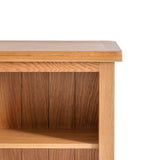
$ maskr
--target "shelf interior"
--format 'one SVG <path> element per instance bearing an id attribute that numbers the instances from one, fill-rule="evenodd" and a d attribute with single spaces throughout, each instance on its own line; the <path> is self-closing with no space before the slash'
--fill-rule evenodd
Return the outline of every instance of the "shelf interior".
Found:
<path id="1" fill-rule="evenodd" d="M 47 72 L 41 73 L 24 73 L 19 72 L 15 73 L 0 73 L 0 148 L 15 149 L 39 149 L 37 148 L 46 149 L 85 149 L 98 149 L 98 117 L 99 95 L 99 73 L 95 72 L 83 73 L 75 72 L 67 73 L 51 73 Z"/>

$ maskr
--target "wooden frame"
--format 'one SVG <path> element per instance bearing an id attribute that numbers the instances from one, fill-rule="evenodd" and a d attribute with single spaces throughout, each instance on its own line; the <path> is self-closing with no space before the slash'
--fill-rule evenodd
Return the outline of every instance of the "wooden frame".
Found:
<path id="1" fill-rule="evenodd" d="M 12 62 L 14 63 L 8 62 L 10 63 L 0 63 L 0 72 L 98 72 L 99 70 L 99 63 L 65 63 L 46 62 L 45 63 L 39 62 L 41 63 L 34 62 L 36 63 L 24 63 L 20 62 L 18 63 Z"/>
<path id="2" fill-rule="evenodd" d="M 24 160 L 46 159 L 47 160 L 114 160 L 114 69 L 115 61 L 120 61 L 122 57 L 121 51 L 115 42 L 27 42 L 0 42 L 0 159 L 7 160 L 13 159 Z M 38 52 L 33 50 L 37 47 L 41 48 Z M 31 43 L 34 47 L 32 49 Z M 89 46 L 87 50 L 86 45 Z M 45 49 L 49 44 L 49 47 Z"/>
<path id="3" fill-rule="evenodd" d="M 113 160 L 114 158 L 114 63 L 102 63 L 104 64 L 100 64 L 100 76 L 99 93 L 100 91 L 99 97 L 100 101 L 99 106 L 99 159 L 101 160 L 106 159 Z"/>

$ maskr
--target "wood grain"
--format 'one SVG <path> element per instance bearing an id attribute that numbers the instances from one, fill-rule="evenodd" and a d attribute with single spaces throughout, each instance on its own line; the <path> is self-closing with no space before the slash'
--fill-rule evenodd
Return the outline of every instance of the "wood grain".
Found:
<path id="1" fill-rule="evenodd" d="M 98 127 L 98 113 L 99 97 L 98 99 L 99 93 L 99 86 L 98 88 L 99 80 L 99 74 L 97 73 L 76 73 L 76 97 L 75 104 L 76 102 L 75 115 L 75 126 L 76 128 L 91 129 L 97 129 Z"/>
<path id="2" fill-rule="evenodd" d="M 74 152 L 75 154 L 74 149 L 50 149 L 49 152 L 49 160 L 75 160 L 74 157 Z"/>
<path id="3" fill-rule="evenodd" d="M 50 73 L 49 88 L 49 96 L 50 100 L 49 111 L 49 128 L 57 128 L 70 129 L 74 127 L 74 73 Z"/>
<path id="4" fill-rule="evenodd" d="M 48 85 L 49 78 L 48 73 L 22 73 L 22 127 L 25 128 L 48 128 Z"/>
<path id="5" fill-rule="evenodd" d="M 98 135 L 97 131 L 93 130 L 51 130 L 45 129 L 47 130 L 31 129 L 15 129 L 0 129 L 0 148 L 61 148 L 88 148 L 98 148 Z"/>
<path id="6" fill-rule="evenodd" d="M 98 150 L 96 149 L 76 149 L 75 152 L 75 160 L 98 160 L 99 159 L 98 156 Z"/>
<path id="7" fill-rule="evenodd" d="M 0 160 L 21 160 L 21 150 L 19 149 L 0 149 Z"/>
<path id="8" fill-rule="evenodd" d="M 100 76 L 99 97 L 100 101 L 99 108 L 99 159 L 102 160 L 106 159 L 110 160 L 114 160 L 114 63 L 102 63 L 104 64 L 100 64 Z"/>
<path id="9" fill-rule="evenodd" d="M 0 73 L 0 128 L 20 128 L 21 126 L 21 74 L 19 73 Z"/>
<path id="10" fill-rule="evenodd" d="M 116 42 L 112 41 L 0 41 L 0 62 L 108 62 L 121 61 L 122 59 L 122 55 L 121 50 L 117 44 Z"/>
<path id="11" fill-rule="evenodd" d="M 0 72 L 98 72 L 99 70 L 99 64 L 97 63 L 63 63 L 50 62 L 42 63 L 44 62 L 34 63 L 24 63 L 18 62 L 20 63 L 11 62 L 13 63 L 9 62 L 11 63 L 0 63 Z"/>
<path id="12" fill-rule="evenodd" d="M 46 149 L 23 149 L 22 152 L 22 160 L 48 160 L 48 150 Z"/>

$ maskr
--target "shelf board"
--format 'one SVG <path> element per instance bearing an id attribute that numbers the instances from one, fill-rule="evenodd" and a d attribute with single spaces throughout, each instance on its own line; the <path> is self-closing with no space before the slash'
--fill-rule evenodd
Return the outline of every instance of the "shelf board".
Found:
<path id="1" fill-rule="evenodd" d="M 98 148 L 98 132 L 94 130 L 46 130 L 30 130 L 12 129 L 0 129 L 0 148 L 90 148 L 90 149 L 94 148 Z"/>

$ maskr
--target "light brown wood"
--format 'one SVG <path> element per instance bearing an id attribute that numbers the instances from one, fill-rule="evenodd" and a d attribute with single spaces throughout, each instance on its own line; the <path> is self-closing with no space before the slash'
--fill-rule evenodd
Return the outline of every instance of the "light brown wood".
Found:
<path id="1" fill-rule="evenodd" d="M 98 136 L 97 131 L 93 130 L 45 130 L 29 129 L 25 130 L 19 129 L 0 129 L 0 148 L 66 148 L 98 148 Z"/>
<path id="2" fill-rule="evenodd" d="M 122 59 L 122 55 L 121 50 L 116 43 L 117 42 L 107 41 L 0 41 L 0 62 L 108 62 L 121 61 Z"/>
<path id="3" fill-rule="evenodd" d="M 46 149 L 23 149 L 22 152 L 22 160 L 48 160 L 48 150 Z"/>
<path id="4" fill-rule="evenodd" d="M 11 62 L 9 63 L 0 63 L 0 72 L 98 72 L 99 70 L 99 63 L 64 63 L 48 62 L 44 63 L 40 62 L 36 63 L 24 63 L 18 62 L 20 63 Z"/>
<path id="5" fill-rule="evenodd" d="M 84 129 L 86 128 L 97 129 L 98 127 L 98 113 L 99 97 L 98 99 L 99 92 L 98 94 L 99 88 L 99 74 L 97 73 L 76 73 L 76 82 L 75 105 L 75 127 L 78 128 Z"/>
<path id="6" fill-rule="evenodd" d="M 48 103 L 49 105 L 48 98 L 48 86 L 49 78 L 48 73 L 22 73 L 22 128 L 48 128 Z"/>
<path id="7" fill-rule="evenodd" d="M 0 128 L 20 128 L 21 126 L 21 74 L 19 73 L 0 73 Z"/>
<path id="8" fill-rule="evenodd" d="M 100 64 L 100 77 L 99 96 L 99 139 L 99 160 L 114 160 L 114 63 L 104 63 Z"/>
<path id="9" fill-rule="evenodd" d="M 74 73 L 50 73 L 49 76 L 49 96 L 50 100 L 49 111 L 49 128 L 55 128 L 70 129 L 74 127 L 74 107 L 75 109 L 74 102 L 74 86 L 75 88 L 74 81 Z"/>
<path id="10" fill-rule="evenodd" d="M 21 160 L 21 150 L 19 149 L 0 149 L 0 160 Z"/>
<path id="11" fill-rule="evenodd" d="M 116 42 L 106 41 L 20 41 L 0 41 L 0 160 L 72 160 L 114 160 L 114 61 L 122 61 L 122 53 Z"/>
<path id="12" fill-rule="evenodd" d="M 75 160 L 98 160 L 99 159 L 98 156 L 98 150 L 96 149 L 76 149 L 75 152 Z"/>
<path id="13" fill-rule="evenodd" d="M 49 152 L 49 160 L 75 160 L 74 156 L 75 152 L 74 149 L 50 149 Z"/>

